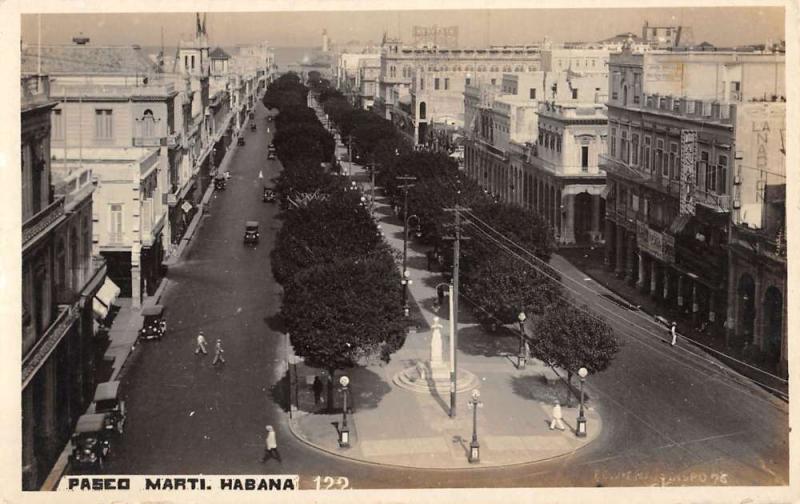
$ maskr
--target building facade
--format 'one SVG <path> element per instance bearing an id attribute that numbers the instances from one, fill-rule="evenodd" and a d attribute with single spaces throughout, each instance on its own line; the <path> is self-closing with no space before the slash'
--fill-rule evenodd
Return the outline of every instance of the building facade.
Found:
<path id="1" fill-rule="evenodd" d="M 92 398 L 94 383 L 94 345 L 93 299 L 105 280 L 105 264 L 92 256 L 92 193 L 94 188 L 90 176 L 82 174 L 69 185 L 52 178 L 50 159 L 51 110 L 58 104 L 49 97 L 49 80 L 47 76 L 29 75 L 22 78 L 21 109 L 22 236 L 22 487 L 26 490 L 38 489 L 70 436 L 78 417 Z"/>
<path id="2" fill-rule="evenodd" d="M 720 333 L 723 325 L 736 324 L 735 315 L 746 311 L 730 306 L 729 235 L 733 212 L 741 212 L 742 200 L 752 190 L 743 180 L 761 172 L 745 169 L 744 159 L 762 154 L 749 152 L 753 143 L 741 141 L 745 131 L 737 118 L 754 100 L 779 99 L 784 93 L 784 55 L 746 52 L 697 52 L 655 51 L 639 54 L 624 51 L 612 56 L 610 63 L 608 113 L 608 154 L 601 159 L 601 166 L 608 174 L 606 217 L 606 262 L 617 274 L 666 305 L 689 314 L 700 329 Z M 770 161 L 761 155 L 762 167 L 768 170 Z"/>

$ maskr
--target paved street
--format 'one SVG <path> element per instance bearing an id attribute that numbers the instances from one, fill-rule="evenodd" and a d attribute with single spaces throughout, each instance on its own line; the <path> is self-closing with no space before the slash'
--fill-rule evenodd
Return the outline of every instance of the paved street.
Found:
<path id="1" fill-rule="evenodd" d="M 398 469 L 351 462 L 317 451 L 295 439 L 286 427 L 286 415 L 273 400 L 273 385 L 284 375 L 286 343 L 272 318 L 280 307 L 276 287 L 271 277 L 269 255 L 279 223 L 273 220 L 278 207 L 261 201 L 260 169 L 267 180 L 276 174 L 278 161 L 266 162 L 266 127 L 264 107 L 257 106 L 258 132 L 246 132 L 247 145 L 234 152 L 227 191 L 216 193 L 201 228 L 180 263 L 169 270 L 169 286 L 162 301 L 167 307 L 169 334 L 163 341 L 144 343 L 126 369 L 123 386 L 129 412 L 126 431 L 106 470 L 118 474 L 247 474 L 270 473 L 301 474 L 302 487 L 311 488 L 316 475 L 347 476 L 353 488 L 410 487 L 602 485 L 648 485 L 661 483 L 661 475 L 683 478 L 671 484 L 784 484 L 788 482 L 788 438 L 786 409 L 749 383 L 740 384 L 694 351 L 667 346 L 649 332 L 659 332 L 654 325 L 592 293 L 584 301 L 625 318 L 608 317 L 625 345 L 610 369 L 587 383 L 605 425 L 599 439 L 577 454 L 549 462 L 498 469 L 447 471 Z M 283 463 L 260 464 L 266 423 L 275 425 Z M 256 247 L 242 246 L 244 220 L 261 221 L 261 243 Z M 213 341 L 221 336 L 227 363 L 218 369 L 211 366 Z M 209 342 L 210 355 L 200 357 L 193 354 L 196 334 L 202 327 Z M 552 263 L 566 275 L 588 285 L 582 274 L 556 257 Z M 425 251 L 414 245 L 409 249 L 412 257 Z M 474 351 L 466 340 L 462 342 L 461 352 Z M 407 418 L 387 418 L 386 422 L 409 422 Z"/>

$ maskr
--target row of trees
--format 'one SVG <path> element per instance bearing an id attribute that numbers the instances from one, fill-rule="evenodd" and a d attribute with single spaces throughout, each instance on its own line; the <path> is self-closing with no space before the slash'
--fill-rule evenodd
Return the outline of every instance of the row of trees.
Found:
<path id="1" fill-rule="evenodd" d="M 295 352 L 309 365 L 328 370 L 328 406 L 333 403 L 333 380 L 335 371 L 366 363 L 375 357 L 388 361 L 392 353 L 403 345 L 405 336 L 404 318 L 400 304 L 401 292 L 400 276 L 391 252 L 361 199 L 361 194 L 347 185 L 331 168 L 335 145 L 332 137 L 319 122 L 314 111 L 306 106 L 307 89 L 294 74 L 285 74 L 268 87 L 264 100 L 266 106 L 278 109 L 274 142 L 283 169 L 276 181 L 276 188 L 286 202 L 282 226 L 278 233 L 272 255 L 273 276 L 285 288 L 281 312 Z"/>
<path id="2" fill-rule="evenodd" d="M 480 308 L 474 312 L 481 322 L 491 326 L 515 323 L 521 310 L 534 319 L 534 336 L 530 339 L 532 354 L 547 363 L 566 369 L 570 377 L 582 366 L 594 373 L 606 368 L 618 350 L 618 344 L 611 326 L 584 306 L 577 306 L 561 286 L 559 274 L 546 264 L 554 248 L 553 231 L 541 215 L 527 208 L 495 201 L 475 182 L 460 171 L 457 162 L 441 152 L 413 151 L 408 142 L 392 123 L 370 112 L 355 110 L 340 92 L 319 85 L 316 91 L 324 109 L 345 140 L 352 139 L 352 150 L 371 168 L 377 170 L 376 183 L 381 186 L 402 219 L 404 192 L 397 177 L 406 174 L 417 178 L 408 192 L 408 215 L 417 215 L 419 222 L 419 240 L 445 259 L 447 269 L 450 263 L 452 242 L 443 239 L 452 233 L 453 214 L 444 210 L 459 205 L 470 209 L 461 216 L 466 223 L 462 230 L 472 239 L 462 242 L 460 279 L 464 296 Z"/>

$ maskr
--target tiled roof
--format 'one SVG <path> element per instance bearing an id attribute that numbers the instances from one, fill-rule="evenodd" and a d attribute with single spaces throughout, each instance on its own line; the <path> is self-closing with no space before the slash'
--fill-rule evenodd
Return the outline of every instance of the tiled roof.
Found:
<path id="1" fill-rule="evenodd" d="M 212 59 L 230 59 L 230 56 L 226 51 L 219 47 L 216 47 L 215 49 L 210 52 L 209 57 Z"/>
<path id="2" fill-rule="evenodd" d="M 132 46 L 118 46 L 65 45 L 61 46 L 41 46 L 41 54 L 36 46 L 23 47 L 21 54 L 21 70 L 23 74 L 39 73 L 39 56 L 41 55 L 41 74 L 49 75 L 90 73 L 97 74 L 125 74 L 150 73 L 159 71 L 156 64 L 143 51 Z"/>

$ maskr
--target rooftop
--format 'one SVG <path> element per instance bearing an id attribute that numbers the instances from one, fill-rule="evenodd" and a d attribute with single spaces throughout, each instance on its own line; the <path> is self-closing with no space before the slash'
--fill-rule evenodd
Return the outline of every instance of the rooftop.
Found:
<path id="1" fill-rule="evenodd" d="M 142 74 L 158 72 L 158 66 L 137 46 L 102 46 L 80 45 L 44 45 L 40 46 L 23 46 L 21 53 L 21 74 L 47 74 L 51 75 L 68 74 Z"/>
<path id="2" fill-rule="evenodd" d="M 212 59 L 229 59 L 231 58 L 230 54 L 220 47 L 216 47 L 209 53 L 209 57 Z"/>

